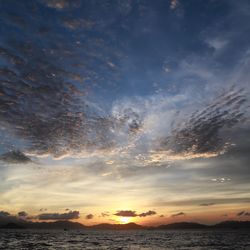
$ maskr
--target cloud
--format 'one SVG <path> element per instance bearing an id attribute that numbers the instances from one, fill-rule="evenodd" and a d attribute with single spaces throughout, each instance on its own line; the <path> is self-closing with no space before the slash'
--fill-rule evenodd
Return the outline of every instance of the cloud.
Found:
<path id="1" fill-rule="evenodd" d="M 206 41 L 209 46 L 216 50 L 220 50 L 224 48 L 228 43 L 228 41 L 220 38 L 213 38 L 215 39 L 211 39 Z"/>
<path id="2" fill-rule="evenodd" d="M 118 216 L 127 217 L 136 217 L 137 216 L 136 211 L 128 210 L 119 210 L 121 211 L 117 211 L 114 215 Z"/>
<path id="3" fill-rule="evenodd" d="M 67 220 L 78 219 L 79 217 L 79 213 L 80 215 L 79 211 L 70 211 L 67 213 L 46 213 L 40 214 L 36 217 L 40 220 Z"/>
<path id="4" fill-rule="evenodd" d="M 143 217 L 155 215 L 156 213 L 155 211 L 149 210 L 149 211 L 138 214 L 137 215 L 136 211 L 128 210 L 119 210 L 121 211 L 117 211 L 117 213 L 113 214 L 117 216 L 128 217 Z"/>
<path id="5" fill-rule="evenodd" d="M 11 214 L 5 211 L 0 211 L 0 217 L 9 217 L 10 215 Z"/>
<path id="6" fill-rule="evenodd" d="M 173 217 L 183 216 L 187 215 L 183 212 L 181 212 L 171 215 Z"/>
<path id="7" fill-rule="evenodd" d="M 18 211 L 18 217 L 27 217 L 28 215 L 29 214 L 24 211 L 20 211 L 19 213 Z"/>
<path id="8" fill-rule="evenodd" d="M 171 0 L 170 4 L 170 8 L 171 10 L 175 10 L 178 6 L 179 5 L 179 1 L 177 0 Z"/>
<path id="9" fill-rule="evenodd" d="M 244 215 L 245 211 L 240 211 L 242 212 L 237 213 L 237 216 L 241 216 Z"/>
<path id="10" fill-rule="evenodd" d="M 106 217 L 110 216 L 109 212 L 102 212 L 101 215 L 101 217 Z"/>
<path id="11" fill-rule="evenodd" d="M 200 204 L 200 206 L 212 206 L 216 204 L 214 203 L 204 203 Z"/>
<path id="12" fill-rule="evenodd" d="M 21 163 L 22 164 L 33 162 L 32 161 L 30 158 L 20 151 L 13 151 L 0 155 L 0 161 L 3 161 L 7 163 L 17 164 Z"/>
<path id="13" fill-rule="evenodd" d="M 81 43 L 76 46 L 67 43 L 58 36 L 56 40 L 57 46 L 45 48 L 32 40 L 25 47 L 21 37 L 16 41 L 12 41 L 7 45 L 0 48 L 1 55 L 9 63 L 0 69 L 3 80 L 0 84 L 0 104 L 2 108 L 0 124 L 5 133 L 9 131 L 15 141 L 24 141 L 22 151 L 30 155 L 40 156 L 49 155 L 59 159 L 67 156 L 80 157 L 90 156 L 90 152 L 96 155 L 113 155 L 107 162 L 111 162 L 116 158 L 122 161 L 125 156 L 136 165 L 160 165 L 172 160 L 212 157 L 217 156 L 227 150 L 226 140 L 221 135 L 222 131 L 240 123 L 244 117 L 244 105 L 246 101 L 245 92 L 241 89 L 230 89 L 210 103 L 204 103 L 203 108 L 196 111 L 193 104 L 187 103 L 187 109 L 178 107 L 183 102 L 187 102 L 190 97 L 186 92 L 173 95 L 156 94 L 134 98 L 114 99 L 109 108 L 105 109 L 99 100 L 87 100 L 88 89 L 84 83 L 86 79 L 95 79 L 102 71 L 111 72 L 105 68 L 107 63 L 101 55 L 94 53 L 96 48 L 86 51 L 87 55 L 80 56 L 86 66 L 78 72 L 74 71 L 71 67 L 64 67 L 60 61 L 70 65 L 74 62 L 69 60 L 69 53 L 76 64 L 79 60 L 78 46 L 85 41 L 75 41 Z M 80 28 L 89 29 L 96 29 L 94 20 L 65 18 L 62 23 L 69 29 L 74 31 Z M 43 1 L 52 8 L 63 9 L 72 5 L 71 1 L 61 0 Z M 109 76 L 107 72 L 101 77 L 106 81 L 105 76 L 113 81 L 114 75 Z M 103 41 L 98 40 L 99 48 L 103 52 Z M 182 109 L 182 114 L 185 119 L 177 118 Z M 171 6 L 177 6 L 178 1 L 172 1 Z M 100 61 L 100 68 L 96 65 L 95 61 Z M 7 147 L 10 143 L 3 142 L 2 144 Z M 210 96 L 206 98 L 211 100 Z"/>
<path id="14" fill-rule="evenodd" d="M 189 153 L 195 157 L 196 154 L 203 154 L 204 156 L 209 153 L 217 155 L 225 151 L 227 147 L 226 142 L 220 136 L 220 131 L 224 128 L 229 128 L 243 121 L 244 113 L 241 108 L 246 101 L 246 97 L 242 89 L 236 90 L 233 89 L 221 95 L 203 109 L 193 112 L 189 118 L 182 124 L 179 127 L 177 126 L 172 130 L 171 135 L 165 138 L 162 138 L 160 144 L 163 149 L 172 151 L 177 154 L 184 153 L 184 152 Z"/>
<path id="15" fill-rule="evenodd" d="M 95 24 L 93 21 L 79 18 L 80 19 L 63 19 L 63 23 L 64 27 L 65 27 L 72 30 L 79 29 L 85 29 L 89 30 L 93 28 Z"/>
<path id="16" fill-rule="evenodd" d="M 148 212 L 145 212 L 138 215 L 140 217 L 144 217 L 154 215 L 157 213 L 154 211 L 149 210 Z"/>
<path id="17" fill-rule="evenodd" d="M 67 0 L 41 0 L 43 3 L 47 5 L 47 7 L 53 8 L 58 10 L 62 10 L 70 8 L 75 8 L 80 7 L 81 1 L 79 0 L 73 0 L 75 1 Z"/>
<path id="18" fill-rule="evenodd" d="M 94 217 L 94 215 L 93 214 L 89 214 L 84 217 L 89 220 L 89 219 L 93 219 Z"/>
<path id="19" fill-rule="evenodd" d="M 237 216 L 250 216 L 250 213 L 248 212 L 242 211 L 238 213 L 237 212 Z"/>

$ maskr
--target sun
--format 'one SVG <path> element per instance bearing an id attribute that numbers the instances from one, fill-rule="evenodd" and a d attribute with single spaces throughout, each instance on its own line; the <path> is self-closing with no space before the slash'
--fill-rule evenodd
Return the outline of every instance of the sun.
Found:
<path id="1" fill-rule="evenodd" d="M 120 217 L 119 220 L 120 223 L 125 224 L 130 222 L 130 218 L 128 217 Z"/>

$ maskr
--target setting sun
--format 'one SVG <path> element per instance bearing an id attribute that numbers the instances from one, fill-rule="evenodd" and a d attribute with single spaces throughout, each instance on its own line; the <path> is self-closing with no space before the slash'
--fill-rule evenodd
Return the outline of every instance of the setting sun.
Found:
<path id="1" fill-rule="evenodd" d="M 128 217 L 120 217 L 119 220 L 119 222 L 125 224 L 130 222 L 130 218 Z"/>

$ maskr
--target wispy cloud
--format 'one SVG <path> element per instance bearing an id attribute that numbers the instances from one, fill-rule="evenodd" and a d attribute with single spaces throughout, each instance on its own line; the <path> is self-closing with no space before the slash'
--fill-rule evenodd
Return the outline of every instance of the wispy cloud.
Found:
<path id="1" fill-rule="evenodd" d="M 187 215 L 183 212 L 181 212 L 171 215 L 173 217 L 183 216 Z"/>
<path id="2" fill-rule="evenodd" d="M 216 204 L 214 203 L 204 203 L 200 204 L 200 206 L 212 206 Z"/>

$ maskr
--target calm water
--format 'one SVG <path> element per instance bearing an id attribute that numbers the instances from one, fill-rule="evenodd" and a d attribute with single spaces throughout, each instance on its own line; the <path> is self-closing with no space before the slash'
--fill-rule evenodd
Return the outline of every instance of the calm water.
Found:
<path id="1" fill-rule="evenodd" d="M 160 249 L 196 249 L 194 250 L 205 249 L 211 250 L 216 249 L 231 249 L 235 250 L 242 249 L 250 249 L 250 232 L 245 231 L 241 232 L 225 231 L 227 232 L 216 231 L 218 232 L 208 231 L 133 231 L 66 231 L 52 230 L 48 231 L 42 230 L 31 231 L 27 230 L 0 230 L 0 248 L 5 250 L 10 249 L 22 250 L 23 249 L 39 249 L 43 250 L 48 249 L 71 249 L 69 250 L 79 249 L 143 249 L 141 250 L 151 249 L 155 250 Z"/>

